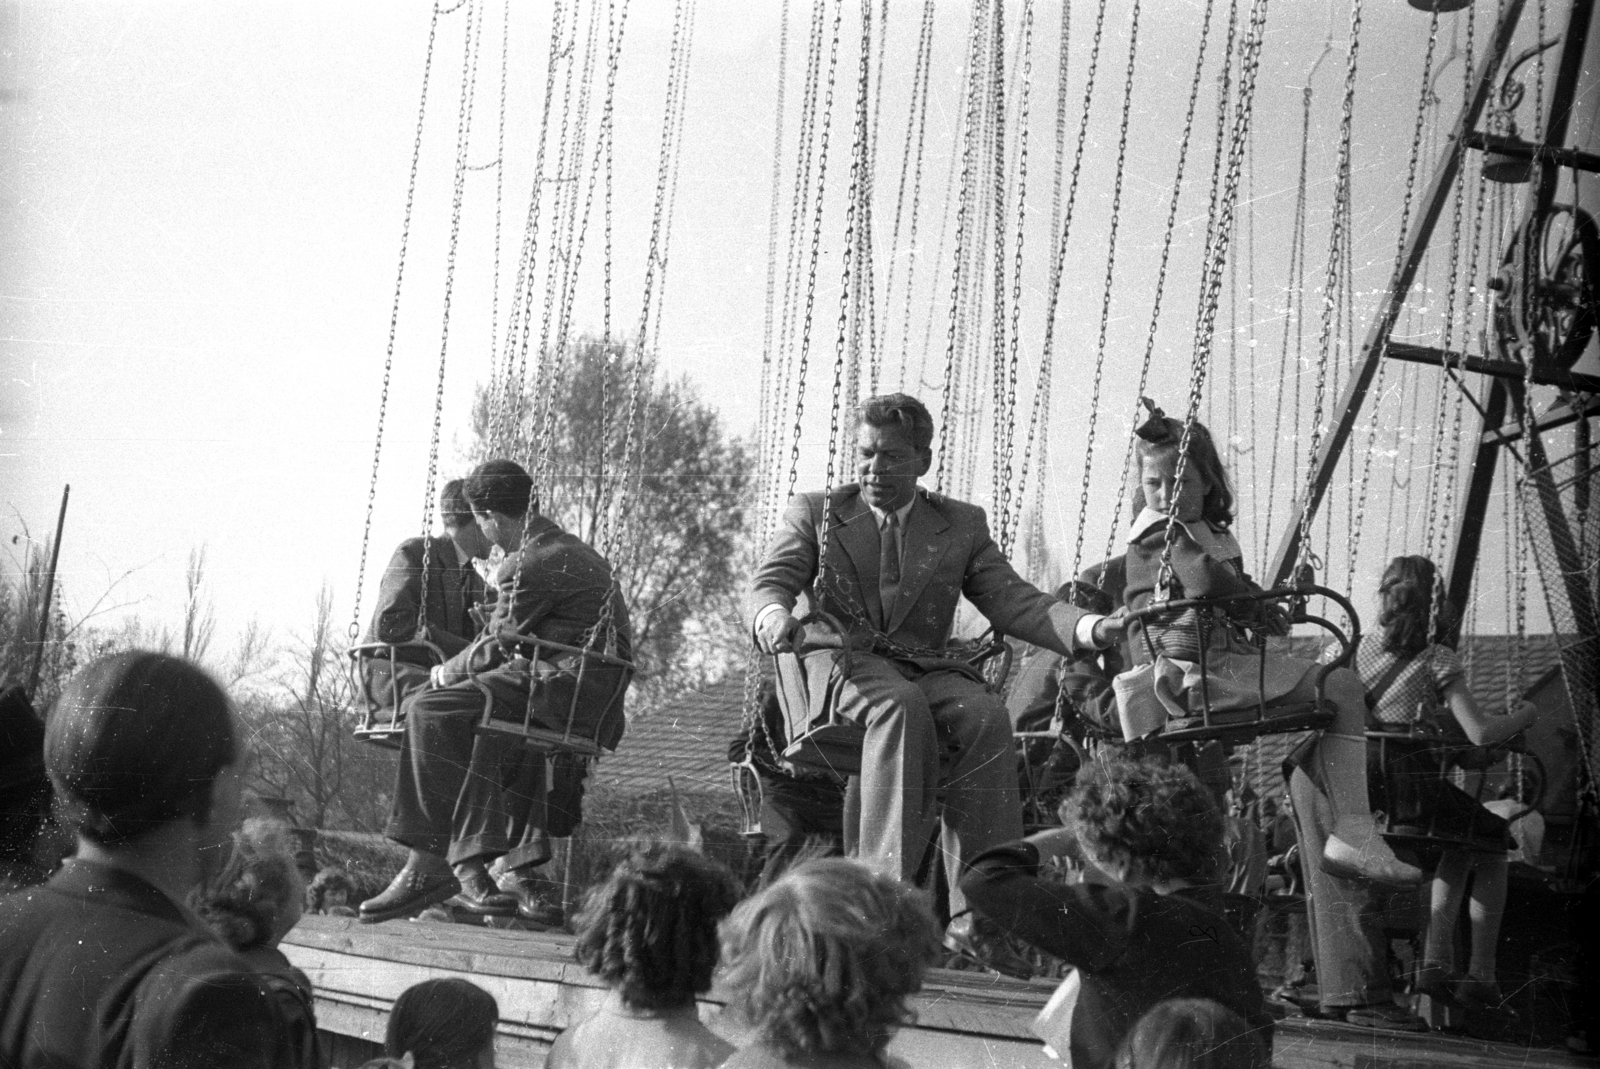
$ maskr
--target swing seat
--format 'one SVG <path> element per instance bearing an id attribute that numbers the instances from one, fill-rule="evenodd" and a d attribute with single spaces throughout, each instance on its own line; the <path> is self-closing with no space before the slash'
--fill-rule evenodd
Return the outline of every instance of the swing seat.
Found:
<path id="1" fill-rule="evenodd" d="M 469 659 L 468 680 L 484 695 L 484 713 L 476 728 L 477 733 L 516 736 L 536 749 L 594 757 L 614 748 L 623 730 L 625 693 L 636 671 L 633 662 L 603 651 L 558 643 L 535 636 L 506 631 L 492 640 L 504 650 L 507 658 L 492 670 L 478 667 L 476 654 Z M 514 679 L 519 673 L 522 678 L 508 686 L 507 668 Z"/>
<path id="2" fill-rule="evenodd" d="M 838 694 L 853 671 L 853 650 L 846 631 L 831 614 L 818 610 L 799 620 L 806 633 L 797 649 L 773 655 L 778 700 L 789 742 L 782 756 L 787 763 L 846 776 L 859 774 L 866 729 L 838 714 Z M 992 694 L 1001 692 L 1012 663 L 1012 651 L 999 635 L 978 642 L 950 647 L 942 652 L 947 656 L 924 662 L 932 671 L 944 667 L 980 678 Z"/>
<path id="3" fill-rule="evenodd" d="M 1334 705 L 1326 698 L 1325 685 L 1328 674 L 1351 663 L 1360 635 L 1359 619 L 1352 604 L 1340 593 L 1314 584 L 1304 583 L 1229 598 L 1191 598 L 1155 602 L 1128 615 L 1130 623 L 1173 617 L 1190 611 L 1196 631 L 1200 685 L 1185 692 L 1188 716 L 1171 716 L 1152 736 L 1167 742 L 1221 742 L 1225 744 L 1245 744 L 1260 736 L 1326 729 L 1337 715 Z M 1330 634 L 1341 646 L 1339 656 L 1315 669 L 1315 700 L 1302 703 L 1269 702 L 1261 698 L 1266 672 L 1266 633 L 1257 630 L 1252 636 L 1259 668 L 1257 702 L 1244 708 L 1215 709 L 1208 686 L 1207 655 L 1214 618 L 1226 619 L 1226 611 L 1242 602 L 1284 603 L 1291 624 L 1313 624 Z M 1324 596 L 1339 606 L 1351 622 L 1350 636 L 1328 619 L 1308 614 L 1307 605 L 1311 596 Z M 1158 655 L 1147 626 L 1141 629 L 1152 660 Z"/>
<path id="4" fill-rule="evenodd" d="M 1395 724 L 1364 732 L 1370 748 L 1376 751 L 1369 763 L 1381 780 L 1380 792 L 1385 804 L 1374 808 L 1379 832 L 1390 842 L 1434 857 L 1441 849 L 1491 854 L 1504 852 L 1509 846 L 1507 821 L 1483 809 L 1478 799 L 1464 794 L 1449 781 L 1452 760 L 1448 746 L 1440 746 L 1438 736 L 1425 729 L 1415 730 L 1409 724 Z"/>
<path id="5" fill-rule="evenodd" d="M 428 684 L 429 670 L 447 660 L 441 648 L 423 638 L 400 642 L 377 642 L 358 644 L 348 649 L 350 684 L 359 704 L 361 721 L 352 733 L 355 738 L 384 748 L 399 750 L 406 726 L 400 710 L 402 699 L 414 688 Z"/>
<path id="6" fill-rule="evenodd" d="M 747 756 L 742 762 L 729 764 L 731 788 L 740 804 L 741 818 L 740 834 L 747 838 L 761 837 L 763 833 L 760 816 L 763 797 L 763 789 L 753 759 Z"/>

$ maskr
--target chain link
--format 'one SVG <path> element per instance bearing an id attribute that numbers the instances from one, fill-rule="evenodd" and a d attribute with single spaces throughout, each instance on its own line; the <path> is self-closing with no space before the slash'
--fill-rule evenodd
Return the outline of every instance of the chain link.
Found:
<path id="1" fill-rule="evenodd" d="M 1017 515 L 1013 519 L 1011 507 L 1015 430 L 1014 412 L 1016 407 L 1023 280 L 1023 267 L 1033 55 L 1034 9 L 1033 0 L 1024 0 L 1022 16 L 1021 49 L 1023 60 L 1017 133 L 1019 139 L 1017 169 L 1016 223 L 1011 295 L 1011 311 L 1007 342 L 1009 346 L 1004 404 L 994 418 L 1005 427 L 998 483 L 999 498 L 996 504 L 1000 520 L 1000 544 L 1002 553 L 1009 557 L 1021 525 L 1021 509 L 1024 489 L 1020 484 L 1016 491 Z"/>

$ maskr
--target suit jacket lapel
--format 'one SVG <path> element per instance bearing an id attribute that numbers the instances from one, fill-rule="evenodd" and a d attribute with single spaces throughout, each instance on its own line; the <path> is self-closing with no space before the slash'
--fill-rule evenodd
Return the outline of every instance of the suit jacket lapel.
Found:
<path id="1" fill-rule="evenodd" d="M 859 588 L 859 597 L 872 621 L 880 620 L 882 607 L 878 589 L 879 563 L 879 537 L 873 514 L 858 494 L 831 512 L 828 538 L 842 549 L 852 565 Z M 850 593 L 847 584 L 838 589 L 847 598 Z M 837 558 L 829 563 L 836 566 Z"/>
<path id="2" fill-rule="evenodd" d="M 895 601 L 893 614 L 885 631 L 891 635 L 901 626 L 935 573 L 947 547 L 947 540 L 944 533 L 950 526 L 944 516 L 919 494 L 907 520 L 903 540 L 902 579 Z"/>

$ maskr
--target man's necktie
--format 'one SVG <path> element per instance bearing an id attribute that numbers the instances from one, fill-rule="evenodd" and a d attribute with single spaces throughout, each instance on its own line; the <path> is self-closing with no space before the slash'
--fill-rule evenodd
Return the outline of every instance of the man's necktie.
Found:
<path id="1" fill-rule="evenodd" d="M 880 556 L 880 598 L 883 608 L 883 625 L 887 628 L 893 612 L 901 575 L 901 557 L 899 541 L 899 517 L 897 513 L 890 512 L 880 530 L 881 545 Z"/>

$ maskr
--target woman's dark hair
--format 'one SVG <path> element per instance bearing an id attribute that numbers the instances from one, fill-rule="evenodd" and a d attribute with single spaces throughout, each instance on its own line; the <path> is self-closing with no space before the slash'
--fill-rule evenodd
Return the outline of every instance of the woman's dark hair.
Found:
<path id="1" fill-rule="evenodd" d="M 1089 854 L 1097 861 L 1125 868 L 1128 883 L 1145 884 L 1185 879 L 1206 881 L 1214 877 L 1223 839 L 1224 821 L 1214 799 L 1195 774 L 1183 765 L 1113 758 L 1088 763 L 1079 771 L 1075 788 L 1063 803 L 1059 814 Z"/>
<path id="2" fill-rule="evenodd" d="M 93 841 L 112 846 L 184 817 L 205 817 L 212 785 L 220 771 L 236 760 L 237 748 L 231 703 L 222 688 L 200 668 L 180 658 L 148 651 L 131 651 L 104 658 L 83 669 L 68 682 L 47 722 L 45 763 L 57 793 L 78 819 L 80 833 Z"/>
<path id="3" fill-rule="evenodd" d="M 1267 1069 L 1269 1058 L 1266 1045 L 1241 1015 L 1210 999 L 1171 999 L 1158 1004 L 1144 1014 L 1124 1038 L 1114 1060 L 1115 1069 Z"/>
<path id="4" fill-rule="evenodd" d="M 1202 476 L 1209 485 L 1202 504 L 1202 518 L 1217 528 L 1226 529 L 1233 523 L 1233 493 L 1227 470 L 1209 430 L 1197 420 L 1192 423 L 1186 468 Z M 1150 457 L 1179 457 L 1184 427 L 1182 422 L 1161 415 L 1156 409 L 1156 414 L 1140 427 L 1134 442 L 1136 454 L 1140 462 Z M 1147 505 L 1136 468 L 1132 505 L 1133 514 L 1136 518 Z"/>
<path id="5" fill-rule="evenodd" d="M 307 889 L 306 906 L 309 911 L 315 912 L 323 910 L 327 894 L 333 891 L 342 890 L 349 897 L 353 897 L 356 892 L 354 882 L 344 870 L 337 866 L 328 866 L 318 871 Z"/>
<path id="6" fill-rule="evenodd" d="M 723 927 L 724 980 L 733 1012 L 754 1027 L 764 1040 L 794 1059 L 821 1053 L 876 1055 L 887 1045 L 894 1029 L 912 1017 L 904 1000 L 922 987 L 923 973 L 939 950 L 939 931 L 923 892 L 847 858 L 825 858 L 800 862 L 761 892 L 739 904 Z"/>
<path id="7" fill-rule="evenodd" d="M 577 941 L 573 950 L 577 961 L 616 990 L 627 1005 L 639 1009 L 666 1009 L 692 1003 L 696 995 L 709 990 L 718 958 L 718 923 L 732 910 L 739 897 L 739 886 L 726 866 L 680 847 L 654 845 L 642 847 L 616 866 L 609 879 L 590 890 L 576 920 Z"/>
<path id="8" fill-rule="evenodd" d="M 1384 630 L 1383 650 L 1402 656 L 1411 656 L 1422 651 L 1431 643 L 1442 643 L 1453 629 L 1454 613 L 1439 587 L 1435 566 L 1428 558 L 1418 555 L 1395 557 L 1386 568 L 1380 583 L 1380 605 L 1379 624 Z"/>
<path id="9" fill-rule="evenodd" d="M 509 459 L 494 459 L 482 463 L 465 479 L 464 494 L 475 512 L 496 512 L 515 517 L 522 517 L 532 510 L 537 511 L 538 504 L 533 495 L 533 482 L 524 468 Z"/>
<path id="10" fill-rule="evenodd" d="M 879 427 L 897 427 L 904 433 L 914 449 L 920 452 L 931 448 L 935 427 L 931 415 L 921 401 L 903 392 L 869 397 L 860 403 L 855 414 L 856 426 L 867 425 Z"/>
<path id="11" fill-rule="evenodd" d="M 300 911 L 304 884 L 294 860 L 292 844 L 284 824 L 252 818 L 235 835 L 232 855 L 222 871 L 191 895 L 190 904 L 211 929 L 235 950 L 244 951 L 272 943 L 287 931 Z"/>
<path id="12" fill-rule="evenodd" d="M 398 1059 L 410 1052 L 416 1069 L 472 1069 L 477 1063 L 478 1055 L 493 1042 L 499 1015 L 496 1000 L 480 987 L 458 977 L 423 981 L 405 990 L 395 1001 L 391 1010 L 384 1041 L 385 1055 Z"/>

